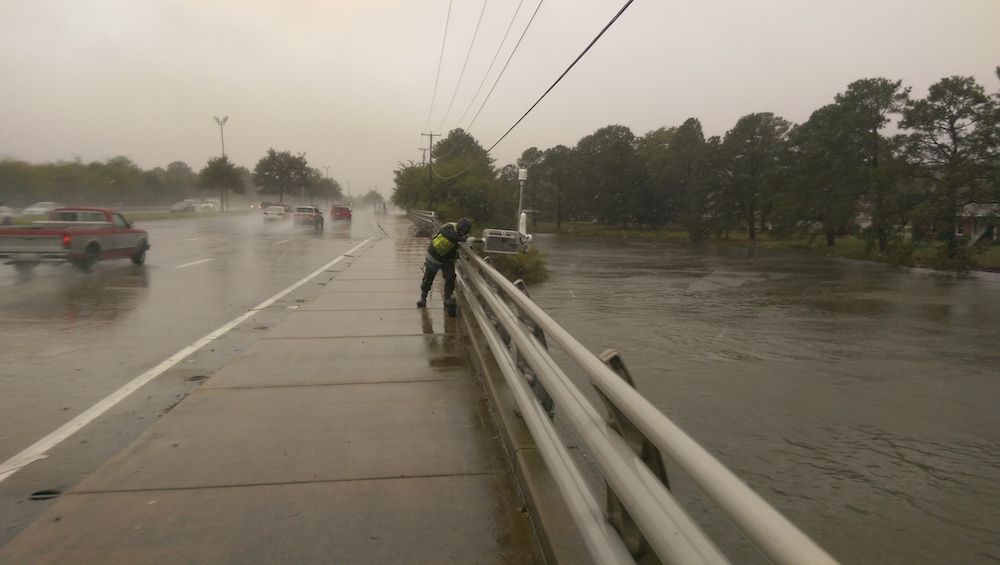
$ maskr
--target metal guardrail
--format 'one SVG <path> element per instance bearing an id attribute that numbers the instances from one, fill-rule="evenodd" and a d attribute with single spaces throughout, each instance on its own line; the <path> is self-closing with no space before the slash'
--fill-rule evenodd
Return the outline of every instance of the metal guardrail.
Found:
<path id="1" fill-rule="evenodd" d="M 417 228 L 417 234 L 414 235 L 429 237 L 433 236 L 440 226 L 440 219 L 434 211 L 419 210 L 413 209 L 408 209 L 406 214 L 414 223 Z"/>
<path id="2" fill-rule="evenodd" d="M 632 563 L 650 550 L 664 563 L 725 563 L 729 561 L 671 495 L 660 453 L 668 457 L 734 522 L 768 559 L 777 564 L 818 564 L 837 562 L 636 391 L 620 357 L 611 351 L 596 357 L 531 301 L 529 297 L 479 257 L 463 249 L 459 271 L 459 287 L 515 399 L 523 417 L 583 539 L 584 545 L 595 563 Z M 529 383 L 536 378 L 596 462 L 607 484 L 607 508 L 601 507 L 550 420 L 550 415 Z M 610 413 L 607 422 L 548 354 L 546 341 L 552 342 L 586 373 Z"/>

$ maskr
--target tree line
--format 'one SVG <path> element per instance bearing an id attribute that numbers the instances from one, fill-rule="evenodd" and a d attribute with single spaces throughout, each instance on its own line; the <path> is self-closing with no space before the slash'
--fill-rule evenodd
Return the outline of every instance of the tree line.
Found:
<path id="1" fill-rule="evenodd" d="M 740 118 L 723 136 L 705 136 L 698 118 L 689 118 L 679 126 L 663 127 L 638 136 L 623 125 L 608 125 L 579 140 L 574 147 L 527 148 L 516 164 L 529 170 L 524 204 L 541 220 L 554 222 L 557 230 L 570 221 L 643 229 L 678 227 L 696 242 L 742 229 L 752 241 L 762 230 L 778 237 L 821 237 L 832 247 L 840 236 L 854 233 L 864 238 L 870 252 L 894 253 L 912 237 L 945 241 L 949 257 L 960 251 L 954 228 L 973 206 L 979 214 L 1000 215 L 1000 93 L 989 94 L 971 77 L 952 76 L 933 84 L 925 98 L 912 98 L 910 88 L 887 78 L 866 78 L 851 83 L 828 104 L 814 111 L 805 123 L 795 124 L 770 112 L 751 113 Z M 496 206 L 504 210 L 501 219 L 516 205 L 516 171 L 511 165 L 497 170 L 469 135 L 457 129 L 433 147 L 435 192 L 428 194 L 427 167 L 410 162 L 397 168 L 395 202 L 402 206 L 425 206 L 464 213 Z M 467 168 L 463 176 L 448 177 Z"/>
<path id="2" fill-rule="evenodd" d="M 127 157 L 119 156 L 100 162 L 85 163 L 80 160 L 38 164 L 9 159 L 0 161 L 0 204 L 23 207 L 37 201 L 59 201 L 67 204 L 105 206 L 149 206 L 164 205 L 189 198 L 216 196 L 225 205 L 231 193 L 244 194 L 248 191 L 274 196 L 283 203 L 286 195 L 311 201 L 318 199 L 340 200 L 344 198 L 340 184 L 309 165 L 304 154 L 269 149 L 251 170 L 233 163 L 225 156 L 210 159 L 200 171 L 196 172 L 185 162 L 175 161 L 166 166 L 144 170 Z"/>

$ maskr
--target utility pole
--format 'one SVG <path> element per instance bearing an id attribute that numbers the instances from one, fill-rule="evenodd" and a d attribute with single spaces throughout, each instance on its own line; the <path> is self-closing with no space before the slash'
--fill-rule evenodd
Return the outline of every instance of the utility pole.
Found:
<path id="1" fill-rule="evenodd" d="M 215 117 L 214 118 L 220 129 L 220 136 L 222 152 L 222 157 L 226 158 L 224 143 L 224 137 L 223 126 L 228 122 L 228 116 L 224 116 L 223 118 Z M 221 211 L 225 211 L 227 207 L 227 198 L 228 194 L 224 186 L 222 192 L 222 197 L 220 200 L 220 205 Z"/>
<path id="2" fill-rule="evenodd" d="M 440 137 L 440 134 L 427 133 L 423 133 L 420 135 L 429 137 L 428 152 L 429 159 L 428 160 L 429 167 L 428 186 L 428 193 L 427 197 L 428 203 L 428 209 L 433 209 L 432 189 L 433 185 L 433 148 L 434 146 L 433 137 Z"/>

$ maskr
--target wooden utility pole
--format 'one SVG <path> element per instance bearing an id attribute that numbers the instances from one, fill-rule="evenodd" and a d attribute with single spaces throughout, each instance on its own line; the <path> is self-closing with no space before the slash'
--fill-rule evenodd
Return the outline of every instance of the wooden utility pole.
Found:
<path id="1" fill-rule="evenodd" d="M 428 162 L 429 167 L 428 186 L 428 209 L 432 210 L 433 208 L 432 190 L 433 182 L 433 148 L 434 146 L 433 137 L 440 137 L 440 134 L 427 133 L 423 133 L 420 135 L 429 137 Z"/>

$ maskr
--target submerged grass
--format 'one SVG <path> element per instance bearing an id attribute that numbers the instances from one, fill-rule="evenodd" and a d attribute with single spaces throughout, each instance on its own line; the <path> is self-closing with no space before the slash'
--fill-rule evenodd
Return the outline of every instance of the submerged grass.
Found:
<path id="1" fill-rule="evenodd" d="M 893 253 L 868 253 L 866 240 L 853 236 L 838 237 L 834 246 L 827 246 L 825 237 L 801 238 L 778 238 L 767 232 L 757 233 L 757 240 L 750 240 L 745 232 L 735 230 L 726 236 L 707 240 L 711 244 L 773 249 L 804 253 L 820 256 L 852 259 L 934 269 L 959 271 L 970 270 L 1000 271 L 1000 245 L 979 245 L 962 252 L 959 258 L 946 257 L 944 242 L 905 242 Z M 563 222 L 561 230 L 557 230 L 554 223 L 538 222 L 537 232 L 584 236 L 594 236 L 625 239 L 688 241 L 688 232 L 674 228 L 644 229 L 618 228 L 583 222 Z"/>

